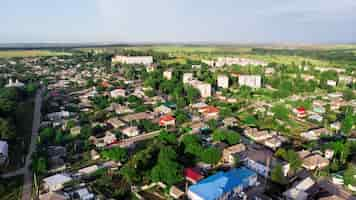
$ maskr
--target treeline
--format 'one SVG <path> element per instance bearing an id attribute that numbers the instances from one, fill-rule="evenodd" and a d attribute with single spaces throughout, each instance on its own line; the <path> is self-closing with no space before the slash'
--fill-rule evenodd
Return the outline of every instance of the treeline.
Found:
<path id="1" fill-rule="evenodd" d="M 296 56 L 306 57 L 334 62 L 336 61 L 340 63 L 347 64 L 356 64 L 356 57 L 354 53 L 355 49 L 346 49 L 324 50 L 316 50 L 294 49 L 275 49 L 257 48 L 253 48 L 251 51 L 252 53 L 260 55 L 267 55 L 265 54 L 274 55 Z"/>
<path id="2" fill-rule="evenodd" d="M 153 51 L 152 49 L 146 50 L 140 50 L 140 51 L 129 49 L 117 49 L 116 51 L 115 49 L 115 54 L 118 54 L 128 56 L 152 56 L 154 61 L 156 62 L 160 60 L 169 59 L 170 57 L 168 53 L 162 52 Z"/>

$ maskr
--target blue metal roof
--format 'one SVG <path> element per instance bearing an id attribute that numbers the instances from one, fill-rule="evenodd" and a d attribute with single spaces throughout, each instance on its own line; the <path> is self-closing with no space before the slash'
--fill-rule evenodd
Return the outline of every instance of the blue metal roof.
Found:
<path id="1" fill-rule="evenodd" d="M 235 188 L 242 185 L 248 185 L 249 177 L 258 175 L 256 173 L 244 167 L 233 169 L 227 172 L 219 172 L 202 180 L 198 183 L 189 187 L 189 190 L 205 200 L 214 200 L 218 198 L 224 194 L 230 192 Z"/>

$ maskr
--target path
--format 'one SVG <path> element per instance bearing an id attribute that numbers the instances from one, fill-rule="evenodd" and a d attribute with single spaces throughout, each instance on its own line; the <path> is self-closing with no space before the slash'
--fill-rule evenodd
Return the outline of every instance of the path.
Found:
<path id="1" fill-rule="evenodd" d="M 43 88 L 39 90 L 38 91 L 36 95 L 34 112 L 32 130 L 31 141 L 28 154 L 27 153 L 24 169 L 24 183 L 22 191 L 22 200 L 31 200 L 32 192 L 32 188 L 33 174 L 31 168 L 30 170 L 30 166 L 32 159 L 32 153 L 36 150 L 36 146 L 38 134 L 39 126 L 40 128 L 41 108 L 42 100 Z"/>

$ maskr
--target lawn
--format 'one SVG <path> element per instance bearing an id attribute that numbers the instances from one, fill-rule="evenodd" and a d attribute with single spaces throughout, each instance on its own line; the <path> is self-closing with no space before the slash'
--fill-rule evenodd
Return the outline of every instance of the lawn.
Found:
<path id="1" fill-rule="evenodd" d="M 27 57 L 46 56 L 56 56 L 67 55 L 71 55 L 70 53 L 66 52 L 60 52 L 45 50 L 1 50 L 0 53 L 0 58 L 4 58 L 19 57 Z"/>
<path id="2" fill-rule="evenodd" d="M 18 176 L 7 179 L 0 179 L 0 199 L 3 200 L 17 200 L 21 199 L 21 194 L 23 182 L 23 176 L 21 175 L 22 176 Z"/>

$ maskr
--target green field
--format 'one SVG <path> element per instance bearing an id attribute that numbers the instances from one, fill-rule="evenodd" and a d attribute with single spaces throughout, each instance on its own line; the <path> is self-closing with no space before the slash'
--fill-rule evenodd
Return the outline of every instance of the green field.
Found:
<path id="1" fill-rule="evenodd" d="M 0 50 L 0 58 L 4 58 L 21 57 L 27 57 L 46 56 L 56 56 L 67 55 L 71 55 L 71 53 L 65 52 L 58 52 L 46 50 Z"/>
<path id="2" fill-rule="evenodd" d="M 256 59 L 268 62 L 273 62 L 285 64 L 290 64 L 292 63 L 299 64 L 304 61 L 306 61 L 314 65 L 321 66 L 337 66 L 354 65 L 356 62 L 354 55 L 356 56 L 356 45 L 352 44 L 342 44 L 338 45 L 153 45 L 116 47 L 98 48 L 82 48 L 78 50 L 84 51 L 99 50 L 115 54 L 120 50 L 124 49 L 128 50 L 143 51 L 153 50 L 153 51 L 166 53 L 177 58 L 163 61 L 164 64 L 168 64 L 177 62 L 182 64 L 186 63 L 185 59 L 197 60 L 208 59 L 212 59 L 223 56 L 238 56 L 244 58 Z M 265 49 L 267 53 L 262 53 L 256 52 L 256 49 Z"/>

